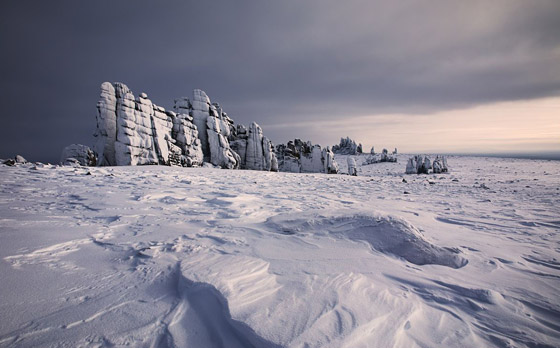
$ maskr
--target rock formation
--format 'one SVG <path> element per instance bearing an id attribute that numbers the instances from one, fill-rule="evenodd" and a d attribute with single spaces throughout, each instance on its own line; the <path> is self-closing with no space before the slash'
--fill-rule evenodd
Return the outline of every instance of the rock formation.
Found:
<path id="1" fill-rule="evenodd" d="M 144 92 L 136 99 L 126 85 L 117 82 L 113 84 L 106 82 L 101 85 L 101 96 L 98 106 L 95 150 L 99 155 L 98 165 L 140 165 L 151 164 L 199 166 L 206 162 L 219 167 L 229 169 L 241 168 L 259 170 L 278 170 L 278 165 L 272 143 L 264 136 L 261 128 L 254 122 L 248 131 L 243 125 L 235 126 L 234 121 L 224 112 L 219 104 L 213 103 L 203 90 L 194 89 L 192 99 L 180 98 L 175 100 L 174 111 L 169 111 L 152 103 Z"/>
<path id="2" fill-rule="evenodd" d="M 345 155 L 356 155 L 362 153 L 362 144 L 358 144 L 354 141 L 348 137 L 346 138 L 341 138 L 340 143 L 341 144 L 335 145 L 332 148 L 332 152 L 336 154 Z"/>
<path id="3" fill-rule="evenodd" d="M 97 162 L 97 157 L 94 151 L 87 146 L 79 144 L 73 144 L 64 148 L 61 155 L 60 163 L 64 164 L 71 159 L 75 159 L 80 165 L 85 166 L 96 166 Z"/>
<path id="4" fill-rule="evenodd" d="M 406 174 L 429 174 L 431 169 L 433 173 L 439 173 L 448 172 L 447 162 L 445 156 L 436 156 L 433 165 L 428 156 L 416 155 L 413 157 L 409 158 L 406 168 Z"/>
<path id="5" fill-rule="evenodd" d="M 276 156 L 278 159 L 278 167 L 280 171 L 302 173 L 312 173 L 316 172 L 321 173 L 334 174 L 338 173 L 338 165 L 334 159 L 334 154 L 329 147 L 322 149 L 320 145 L 314 145 L 309 142 L 304 142 L 298 138 L 293 141 L 289 141 L 287 145 L 281 144 L 276 147 Z"/>
<path id="6" fill-rule="evenodd" d="M 382 153 L 380 154 L 372 154 L 365 160 L 363 164 L 365 165 L 378 163 L 385 162 L 397 162 L 397 158 L 394 154 L 389 154 L 387 149 L 383 149 Z"/>
<path id="7" fill-rule="evenodd" d="M 98 155 L 98 165 L 141 165 L 154 164 L 177 165 L 200 165 L 202 156 L 199 143 L 192 136 L 194 127 L 186 115 L 178 115 L 152 103 L 144 92 L 136 98 L 125 84 L 117 82 L 113 84 L 106 82 L 101 85 L 101 98 L 98 103 L 97 124 L 97 129 L 95 133 L 96 141 L 94 148 Z M 183 136 L 178 143 L 176 139 L 181 132 Z"/>

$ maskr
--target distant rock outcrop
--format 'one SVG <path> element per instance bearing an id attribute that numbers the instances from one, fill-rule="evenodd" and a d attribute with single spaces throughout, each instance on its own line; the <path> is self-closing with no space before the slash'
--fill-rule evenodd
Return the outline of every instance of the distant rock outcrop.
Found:
<path id="1" fill-rule="evenodd" d="M 406 168 L 406 174 L 428 174 L 432 169 L 432 173 L 441 173 L 448 172 L 447 161 L 445 156 L 437 156 L 433 164 L 428 156 L 419 155 L 415 155 L 414 157 L 409 158 Z"/>
<path id="2" fill-rule="evenodd" d="M 192 100 L 188 98 L 180 98 L 175 101 L 174 111 L 169 111 L 152 103 L 144 92 L 135 98 L 126 85 L 118 82 L 114 83 L 104 82 L 101 87 L 101 97 L 98 103 L 97 124 L 95 150 L 98 154 L 98 165 L 143 165 L 152 164 L 192 166 L 199 166 L 206 162 L 218 167 L 230 169 L 242 168 L 260 170 L 277 170 L 277 162 L 272 144 L 262 133 L 262 129 L 254 122 L 248 132 L 243 125 L 235 126 L 234 122 L 217 103 L 213 103 L 203 90 L 194 89 Z"/>
<path id="3" fill-rule="evenodd" d="M 298 138 L 293 141 L 290 141 L 286 144 L 281 144 L 276 147 L 276 155 L 278 159 L 278 165 L 279 171 L 287 172 L 306 173 L 318 173 L 337 174 L 339 169 L 338 165 L 334 159 L 334 154 L 329 147 L 322 149 L 320 145 L 314 145 L 310 142 L 304 142 Z"/>
<path id="4" fill-rule="evenodd" d="M 444 173 L 448 172 L 448 169 L 446 157 L 437 155 L 435 160 L 433 161 L 432 165 L 432 169 L 433 173 Z"/>
<path id="5" fill-rule="evenodd" d="M 393 154 L 389 154 L 387 149 L 383 149 L 382 153 L 378 154 L 372 154 L 367 157 L 363 164 L 365 165 L 378 163 L 385 162 L 397 162 L 397 157 Z"/>
<path id="6" fill-rule="evenodd" d="M 332 152 L 336 154 L 345 155 L 354 155 L 361 154 L 362 152 L 362 144 L 358 144 L 354 141 L 348 137 L 346 138 L 341 138 L 340 142 L 338 145 L 334 145 L 332 148 Z"/>
<path id="7" fill-rule="evenodd" d="M 79 144 L 73 144 L 64 148 L 61 155 L 60 163 L 64 164 L 72 159 L 77 161 L 80 165 L 85 166 L 96 166 L 97 162 L 97 157 L 94 151 L 89 148 L 88 146 Z"/>

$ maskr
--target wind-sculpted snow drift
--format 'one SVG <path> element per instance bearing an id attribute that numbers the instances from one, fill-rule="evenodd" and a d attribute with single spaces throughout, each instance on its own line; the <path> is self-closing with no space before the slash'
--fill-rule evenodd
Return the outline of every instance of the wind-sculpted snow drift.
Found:
<path id="1" fill-rule="evenodd" d="M 334 216 L 326 216 L 319 213 L 307 213 L 294 218 L 292 214 L 272 217 L 268 221 L 270 226 L 284 234 L 319 234 L 333 236 L 337 238 L 345 238 L 356 241 L 363 241 L 369 244 L 373 250 L 405 259 L 410 262 L 417 265 L 435 264 L 455 268 L 464 267 L 469 261 L 449 249 L 438 247 L 427 241 L 415 227 L 400 218 L 375 214 L 369 214 L 365 212 Z"/>
<path id="2" fill-rule="evenodd" d="M 412 175 L 403 180 L 403 164 L 391 162 L 362 166 L 360 176 L 278 173 L 165 166 L 94 167 L 41 165 L 18 159 L 19 165 L 0 165 L 0 347 L 275 347 L 298 348 L 381 347 L 407 348 L 412 347 L 560 347 L 558 289 L 560 285 L 558 196 L 560 162 L 490 158 L 452 157 L 454 165 L 452 173 L 431 175 L 429 184 L 424 176 Z M 336 155 L 344 167 L 347 155 Z"/>

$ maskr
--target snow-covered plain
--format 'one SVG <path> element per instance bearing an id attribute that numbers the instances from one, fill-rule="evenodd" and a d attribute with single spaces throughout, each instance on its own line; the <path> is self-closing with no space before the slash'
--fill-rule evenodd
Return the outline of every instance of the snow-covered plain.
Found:
<path id="1" fill-rule="evenodd" d="M 560 162 L 495 158 L 449 157 L 451 173 L 439 175 L 403 175 L 408 156 L 399 154 L 399 162 L 360 166 L 359 176 L 279 173 L 203 168 L 177 168 L 161 166 L 87 168 L 23 165 L 16 167 L 0 166 L 0 346 L 113 347 L 470 347 L 560 347 Z M 337 156 L 337 161 L 345 171 L 346 156 Z"/>

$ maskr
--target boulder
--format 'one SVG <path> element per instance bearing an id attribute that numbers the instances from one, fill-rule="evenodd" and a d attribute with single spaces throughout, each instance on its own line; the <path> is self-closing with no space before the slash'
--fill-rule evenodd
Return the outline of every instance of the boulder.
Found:
<path id="1" fill-rule="evenodd" d="M 76 160 L 80 165 L 85 166 L 97 166 L 97 157 L 94 151 L 85 145 L 77 144 L 73 144 L 64 148 L 61 155 L 60 163 L 64 164 L 69 158 Z"/>
<path id="2" fill-rule="evenodd" d="M 24 164 L 29 162 L 22 156 L 18 154 L 18 155 L 15 156 L 15 163 L 18 164 Z"/>

